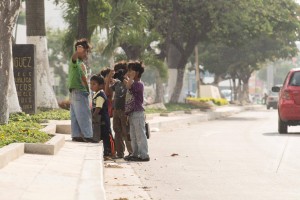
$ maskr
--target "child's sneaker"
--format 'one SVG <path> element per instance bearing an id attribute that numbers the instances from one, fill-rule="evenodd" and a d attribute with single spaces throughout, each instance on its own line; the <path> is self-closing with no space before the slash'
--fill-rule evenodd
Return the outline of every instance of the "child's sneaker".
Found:
<path id="1" fill-rule="evenodd" d="M 146 162 L 150 161 L 150 157 L 146 157 L 148 158 L 138 158 L 138 161 L 142 162 Z"/>

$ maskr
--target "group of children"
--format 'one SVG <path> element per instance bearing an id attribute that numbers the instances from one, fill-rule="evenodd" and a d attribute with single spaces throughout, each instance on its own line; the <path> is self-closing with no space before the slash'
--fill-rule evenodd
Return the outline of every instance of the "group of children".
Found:
<path id="1" fill-rule="evenodd" d="M 88 54 L 90 51 L 91 47 L 86 39 L 82 38 L 75 43 L 75 51 L 72 56 L 69 66 L 69 70 L 68 85 L 70 93 L 70 106 L 72 141 L 79 142 L 99 142 L 102 138 L 104 149 L 104 157 L 121 158 L 130 161 L 149 161 L 148 148 L 147 140 L 145 130 L 145 120 L 143 104 L 143 98 L 144 86 L 140 79 L 144 71 L 143 65 L 140 61 L 122 62 L 115 64 L 114 69 L 108 69 L 102 70 L 100 74 L 92 76 L 90 80 L 90 88 L 87 80 L 87 70 L 84 61 L 88 59 Z M 90 89 L 93 91 L 92 106 L 92 116 L 89 106 L 89 99 Z M 112 135 L 110 118 L 113 117 L 113 129 L 115 133 L 114 138 Z M 124 157 L 125 146 L 124 143 L 125 142 L 129 155 Z"/>
<path id="2" fill-rule="evenodd" d="M 143 98 L 144 86 L 141 80 L 144 69 L 142 62 L 136 61 L 127 62 L 120 62 L 114 65 L 114 69 L 104 69 L 99 73 L 101 74 L 93 75 L 90 80 L 90 89 L 93 91 L 92 106 L 93 139 L 97 141 L 103 139 L 104 157 L 119 158 L 123 158 L 128 161 L 149 161 L 147 138 L 145 132 L 145 118 L 143 104 Z M 112 116 L 113 120 L 113 129 L 115 134 L 114 139 L 112 135 L 110 119 Z M 129 154 L 124 157 L 125 145 Z"/>

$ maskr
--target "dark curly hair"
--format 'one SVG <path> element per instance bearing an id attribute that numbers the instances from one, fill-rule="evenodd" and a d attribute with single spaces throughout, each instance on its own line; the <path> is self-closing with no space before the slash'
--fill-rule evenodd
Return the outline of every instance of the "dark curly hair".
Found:
<path id="1" fill-rule="evenodd" d="M 111 69 L 107 67 L 103 69 L 100 71 L 101 76 L 105 77 L 104 78 L 110 73 Z"/>
<path id="2" fill-rule="evenodd" d="M 128 70 L 132 70 L 138 72 L 139 72 L 139 78 L 141 77 L 144 72 L 144 68 L 143 63 L 142 61 L 130 61 L 128 64 Z"/>
<path id="3" fill-rule="evenodd" d="M 127 63 L 126 61 L 121 61 L 117 63 L 114 65 L 114 71 L 117 71 L 121 69 L 127 71 L 128 70 Z"/>
<path id="4" fill-rule="evenodd" d="M 90 81 L 94 81 L 98 83 L 100 85 L 104 84 L 104 78 L 99 74 L 97 75 L 93 75 L 90 79 Z"/>
<path id="5" fill-rule="evenodd" d="M 89 51 L 92 47 L 91 46 L 86 38 L 82 38 L 82 39 L 77 40 L 75 44 L 75 50 L 77 50 L 77 47 L 80 46 L 81 46 L 85 49 Z"/>

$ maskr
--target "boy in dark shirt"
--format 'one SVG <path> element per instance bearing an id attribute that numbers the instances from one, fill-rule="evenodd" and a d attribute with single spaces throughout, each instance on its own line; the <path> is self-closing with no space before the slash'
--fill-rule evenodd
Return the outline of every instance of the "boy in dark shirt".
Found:
<path id="1" fill-rule="evenodd" d="M 92 112 L 93 118 L 97 118 L 99 114 L 101 118 L 100 122 L 101 126 L 101 137 L 103 140 L 103 144 L 104 152 L 103 154 L 105 157 L 110 156 L 114 156 L 114 143 L 113 138 L 111 132 L 110 123 L 110 119 L 108 111 L 108 103 L 107 97 L 104 92 L 103 90 L 105 86 L 103 77 L 100 75 L 95 75 L 91 77 L 90 81 L 90 85 L 91 89 L 94 93 L 92 100 Z"/>
<path id="2" fill-rule="evenodd" d="M 124 158 L 125 160 L 132 161 L 149 161 L 150 159 L 148 152 L 148 146 L 145 129 L 145 118 L 143 105 L 143 101 L 144 85 L 141 81 L 141 77 L 144 71 L 144 68 L 141 62 L 128 62 L 128 78 L 125 79 L 126 87 L 128 90 L 126 96 L 125 113 L 129 118 L 130 132 L 131 144 L 133 152 L 131 156 Z"/>
<path id="3" fill-rule="evenodd" d="M 115 137 L 116 153 L 118 158 L 123 158 L 124 156 L 125 147 L 124 142 L 125 142 L 129 155 L 132 153 L 132 149 L 130 139 L 129 132 L 129 128 L 126 120 L 127 120 L 125 113 L 125 99 L 127 91 L 126 86 L 123 82 L 125 74 L 127 73 L 127 63 L 123 61 L 122 62 L 116 63 L 114 67 L 114 70 L 115 74 L 110 73 L 109 76 L 110 84 L 111 82 L 110 89 L 115 92 L 114 93 L 113 108 L 113 129 L 115 133 Z"/>

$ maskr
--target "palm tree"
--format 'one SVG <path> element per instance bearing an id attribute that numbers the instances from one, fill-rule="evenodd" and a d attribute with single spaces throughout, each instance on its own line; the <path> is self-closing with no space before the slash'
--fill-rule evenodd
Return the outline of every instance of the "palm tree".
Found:
<path id="1" fill-rule="evenodd" d="M 88 0 L 78 0 L 79 5 L 78 20 L 77 35 L 77 39 L 83 38 L 87 38 L 88 34 L 88 26 L 87 22 L 88 14 Z"/>
<path id="2" fill-rule="evenodd" d="M 58 106 L 54 91 L 51 83 L 49 69 L 49 65 L 48 54 L 46 33 L 45 22 L 45 11 L 44 0 L 37 1 L 35 0 L 26 0 L 26 14 L 27 36 L 27 44 L 34 44 L 36 48 L 36 75 L 37 87 L 35 91 L 37 92 L 37 108 L 57 108 Z"/>
<path id="3" fill-rule="evenodd" d="M 155 75 L 156 88 L 156 92 L 155 103 L 164 103 L 164 90 L 163 83 L 167 80 L 168 74 L 167 70 L 167 66 L 163 59 L 160 59 L 159 55 L 155 53 L 155 50 L 150 46 L 153 41 L 159 41 L 160 37 L 155 31 L 147 32 L 143 30 L 139 31 L 133 30 L 129 30 L 125 32 L 122 32 L 119 38 L 119 45 L 124 51 L 128 60 L 142 60 L 147 67 L 154 71 Z"/>
<path id="4" fill-rule="evenodd" d="M 0 25 L 1 23 L 0 36 L 1 41 L 0 50 L 0 89 L 2 93 L 0 96 L 0 124 L 8 124 L 9 110 L 8 96 L 9 88 L 9 79 L 13 80 L 12 65 L 12 40 L 13 28 L 14 28 L 21 4 L 21 0 L 12 1 L 10 0 L 0 1 Z"/>
<path id="5" fill-rule="evenodd" d="M 107 0 L 65 0 L 57 1 L 54 2 L 64 5 L 65 8 L 64 13 L 65 13 L 63 17 L 66 22 L 68 26 L 67 32 L 64 38 L 64 42 L 63 47 L 65 53 L 66 51 L 66 56 L 69 57 L 73 54 L 73 45 L 75 40 L 82 37 L 87 38 L 90 42 L 92 36 L 95 31 L 99 26 L 103 27 L 107 19 L 108 13 L 110 12 L 111 8 L 110 4 L 105 1 Z"/>
<path id="6" fill-rule="evenodd" d="M 155 40 L 154 36 L 155 34 L 146 33 L 144 30 L 148 28 L 151 18 L 146 8 L 141 4 L 139 0 L 110 0 L 109 4 L 104 0 L 89 0 L 88 5 L 87 30 L 87 37 L 90 41 L 92 35 L 99 26 L 101 30 L 105 29 L 107 31 L 108 39 L 107 45 L 102 55 L 110 57 L 114 55 L 113 51 L 119 46 L 123 48 L 127 55 L 127 59 L 143 59 L 147 65 L 151 66 L 155 70 L 160 69 L 156 72 L 158 84 L 157 90 L 160 90 L 157 101 L 162 102 L 163 97 L 162 86 L 162 80 L 165 79 L 167 72 L 163 61 L 156 58 L 155 54 L 148 51 L 146 55 L 144 50 L 149 49 L 151 42 Z M 72 48 L 73 42 L 77 36 L 79 22 L 77 20 L 80 10 L 78 0 L 66 0 L 62 3 L 66 4 L 65 19 L 69 25 L 69 28 L 65 38 L 65 48 L 70 55 Z"/>
<path id="7" fill-rule="evenodd" d="M 109 28 L 110 26 L 108 45 L 104 51 L 104 55 L 111 55 L 116 47 L 121 47 L 124 51 L 128 60 L 134 60 L 138 59 L 143 60 L 145 65 L 149 67 L 155 71 L 156 81 L 156 95 L 155 102 L 160 103 L 164 102 L 163 95 L 163 83 L 167 78 L 167 68 L 163 58 L 161 59 L 154 51 L 150 46 L 152 42 L 161 40 L 160 36 L 154 31 L 149 28 L 152 21 L 150 14 L 146 8 L 137 0 L 134 1 L 128 0 L 126 1 L 112 1 L 112 11 L 109 18 Z M 131 15 L 127 13 L 138 13 L 138 15 Z"/>

